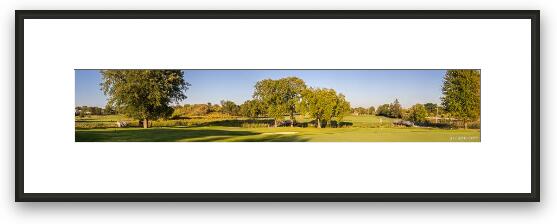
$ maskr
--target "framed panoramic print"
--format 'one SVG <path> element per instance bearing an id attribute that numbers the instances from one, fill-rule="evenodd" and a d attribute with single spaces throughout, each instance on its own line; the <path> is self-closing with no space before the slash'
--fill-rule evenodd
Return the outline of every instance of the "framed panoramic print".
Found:
<path id="1" fill-rule="evenodd" d="M 15 201 L 464 201 L 495 201 L 534 202 L 540 200 L 540 89 L 540 11 L 16 11 L 15 15 L 16 145 Z"/>

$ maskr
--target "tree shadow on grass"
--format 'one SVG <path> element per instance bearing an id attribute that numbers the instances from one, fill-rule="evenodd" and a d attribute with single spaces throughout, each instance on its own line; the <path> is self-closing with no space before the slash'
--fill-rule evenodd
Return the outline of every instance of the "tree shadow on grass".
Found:
<path id="1" fill-rule="evenodd" d="M 254 136 L 250 136 L 250 137 L 238 140 L 233 140 L 236 142 L 306 142 L 310 140 L 308 138 L 304 138 L 296 135 L 275 135 L 277 134 L 271 135 L 267 135 L 259 134 L 261 135 Z"/>
<path id="2" fill-rule="evenodd" d="M 152 128 L 147 129 L 121 129 L 99 130 L 82 130 L 76 131 L 76 142 L 165 142 L 186 141 L 198 138 L 211 137 L 230 137 L 254 135 L 258 134 L 258 133 L 247 131 L 208 130 L 202 130 L 183 128 L 170 129 Z"/>
<path id="3" fill-rule="evenodd" d="M 307 140 L 297 137 L 299 136 L 264 135 L 256 132 L 248 131 L 215 130 L 211 129 L 204 130 L 184 128 L 165 129 L 159 128 L 152 128 L 148 129 L 111 129 L 101 130 L 97 129 L 81 130 L 76 130 L 75 135 L 75 141 L 78 142 L 168 142 L 187 141 L 202 142 L 225 141 L 256 142 L 271 141 L 294 142 Z M 240 138 L 237 140 L 233 139 L 235 138 Z"/>

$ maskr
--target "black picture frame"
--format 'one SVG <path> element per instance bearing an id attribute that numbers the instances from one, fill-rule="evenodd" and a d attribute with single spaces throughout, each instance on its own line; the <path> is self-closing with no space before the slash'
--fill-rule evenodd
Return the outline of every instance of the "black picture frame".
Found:
<path id="1" fill-rule="evenodd" d="M 497 11 L 487 10 L 455 11 L 451 10 L 433 11 L 316 11 L 164 11 L 130 11 L 112 10 L 88 11 L 72 10 L 68 11 L 52 10 L 15 10 L 15 202 L 22 202 L 540 202 L 540 14 L 540 10 Z M 24 105 L 23 101 L 24 87 L 24 19 L 531 19 L 531 25 L 531 180 L 531 193 L 526 193 L 24 193 Z"/>

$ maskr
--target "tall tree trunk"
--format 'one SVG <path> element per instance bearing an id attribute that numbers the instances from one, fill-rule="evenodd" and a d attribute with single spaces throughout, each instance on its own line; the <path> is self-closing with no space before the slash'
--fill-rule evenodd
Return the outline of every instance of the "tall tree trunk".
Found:
<path id="1" fill-rule="evenodd" d="M 148 119 L 145 118 L 143 121 L 143 128 L 148 128 Z"/>
<path id="2" fill-rule="evenodd" d="M 294 117 L 294 113 L 291 113 L 290 115 L 291 123 L 291 127 L 294 127 L 295 118 Z"/>
<path id="3" fill-rule="evenodd" d="M 464 119 L 464 129 L 467 129 L 467 121 L 468 120 Z"/>
<path id="4" fill-rule="evenodd" d="M 278 127 L 278 121 L 275 117 L 274 123 L 274 127 Z"/>
<path id="5" fill-rule="evenodd" d="M 317 118 L 317 127 L 320 128 L 321 128 L 321 122 L 319 118 Z"/>

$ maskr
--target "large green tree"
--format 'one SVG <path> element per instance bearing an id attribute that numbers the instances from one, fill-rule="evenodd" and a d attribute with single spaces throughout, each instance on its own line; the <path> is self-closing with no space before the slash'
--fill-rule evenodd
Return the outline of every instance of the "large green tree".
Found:
<path id="1" fill-rule="evenodd" d="M 423 122 L 427 121 L 427 111 L 425 106 L 421 104 L 414 104 L 408 111 L 408 115 L 407 119 L 414 122 Z"/>
<path id="2" fill-rule="evenodd" d="M 443 91 L 442 104 L 446 112 L 450 113 L 450 115 L 463 121 L 466 130 L 468 122 L 477 120 L 480 116 L 480 70 L 448 70 L 445 75 L 442 91 Z"/>
<path id="3" fill-rule="evenodd" d="M 401 118 L 402 116 L 402 108 L 401 104 L 400 104 L 398 99 L 394 99 L 396 100 L 391 104 L 390 103 L 389 111 L 390 117 L 397 118 Z"/>
<path id="4" fill-rule="evenodd" d="M 303 91 L 302 97 L 302 101 L 300 103 L 300 108 L 302 112 L 310 116 L 316 120 L 317 125 L 318 129 L 322 127 L 322 123 L 324 120 L 327 124 L 335 118 L 340 122 L 346 114 L 350 112 L 350 105 L 342 94 L 337 95 L 336 91 L 332 89 L 322 88 L 309 88 Z"/>
<path id="5" fill-rule="evenodd" d="M 286 78 L 279 79 L 279 82 L 282 82 L 282 86 L 284 86 L 285 98 L 287 107 L 287 111 L 291 121 L 290 124 L 292 128 L 295 123 L 295 113 L 298 111 L 297 106 L 301 100 L 302 95 L 301 95 L 303 91 L 307 88 L 305 83 L 302 79 L 295 77 L 288 77 Z"/>
<path id="6" fill-rule="evenodd" d="M 375 114 L 376 110 L 374 106 L 371 106 L 368 110 L 368 114 L 373 115 Z"/>
<path id="7" fill-rule="evenodd" d="M 376 110 L 375 114 L 381 116 L 389 117 L 390 115 L 390 105 L 388 104 L 384 104 L 379 106 L 378 107 Z"/>
<path id="8" fill-rule="evenodd" d="M 267 112 L 269 116 L 275 119 L 275 128 L 278 124 L 278 121 L 283 119 L 284 115 L 289 114 L 291 121 L 291 126 L 294 126 L 295 120 L 294 116 L 297 110 L 296 104 L 297 106 L 301 99 L 301 95 L 306 86 L 302 79 L 295 77 L 288 77 L 276 80 L 268 79 L 258 81 L 255 86 L 254 98 L 261 101 L 267 108 Z"/>
<path id="9" fill-rule="evenodd" d="M 188 88 L 189 84 L 183 79 L 184 73 L 180 70 L 101 70 L 102 78 L 101 89 L 108 98 L 107 104 L 118 111 L 143 122 L 143 127 L 147 129 L 149 120 L 162 118 L 166 118 L 172 115 L 173 109 L 170 105 L 172 102 L 177 103 L 187 98 L 185 92 Z"/>

